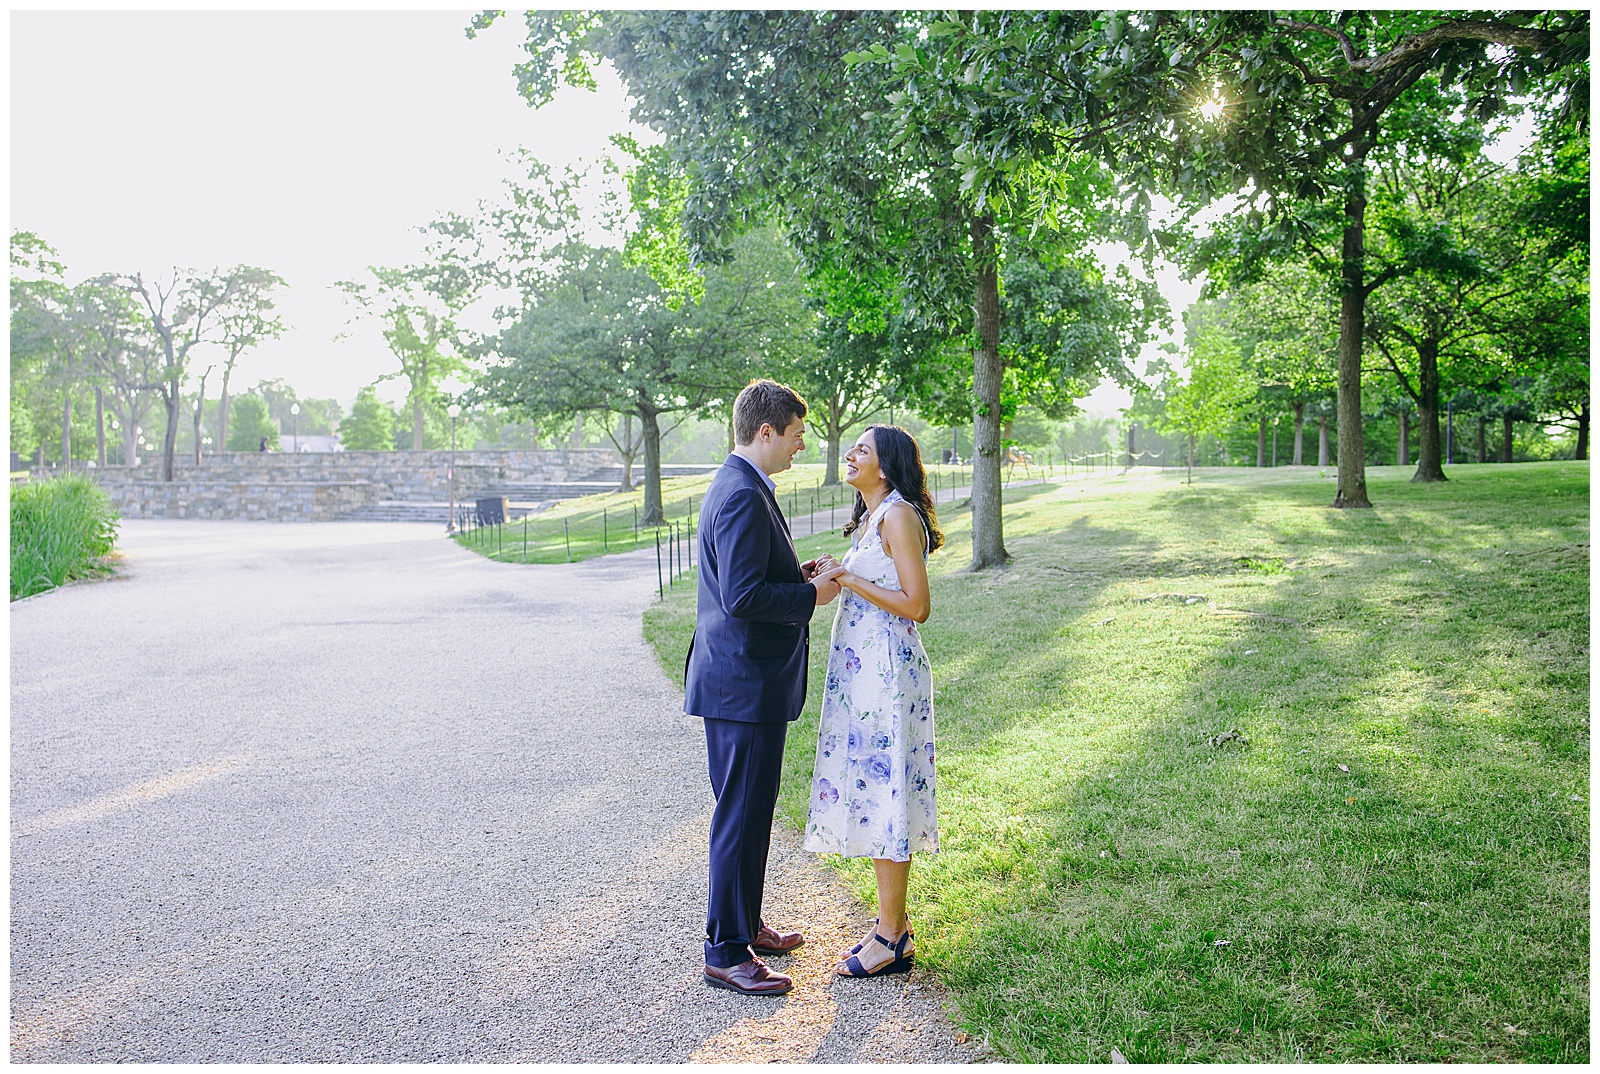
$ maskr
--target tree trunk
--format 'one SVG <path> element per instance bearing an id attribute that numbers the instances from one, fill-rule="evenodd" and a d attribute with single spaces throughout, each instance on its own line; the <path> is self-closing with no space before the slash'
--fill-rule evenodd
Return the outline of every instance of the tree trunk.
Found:
<path id="1" fill-rule="evenodd" d="M 582 412 L 575 414 L 573 428 L 570 440 L 570 447 L 574 450 L 580 449 L 583 445 L 584 437 L 584 431 L 583 424 L 584 420 Z"/>
<path id="2" fill-rule="evenodd" d="M 214 450 L 217 452 L 226 451 L 229 421 L 229 383 L 231 376 L 231 363 L 225 367 L 220 390 L 219 409 L 218 434 Z"/>
<path id="3" fill-rule="evenodd" d="M 1396 465 L 1403 467 L 1409 464 L 1410 459 L 1409 454 L 1409 412 L 1403 409 L 1398 413 L 1398 429 L 1396 453 Z"/>
<path id="4" fill-rule="evenodd" d="M 1186 475 L 1186 484 L 1192 484 L 1192 471 L 1194 462 L 1195 442 L 1195 435 L 1191 432 L 1188 436 L 1187 466 Z"/>
<path id="5" fill-rule="evenodd" d="M 423 451 L 424 439 L 424 416 L 422 400 L 420 396 L 413 399 L 413 440 L 412 451 Z"/>
<path id="6" fill-rule="evenodd" d="M 1439 414 L 1440 402 L 1440 378 L 1437 361 L 1437 346 L 1425 344 L 1419 348 L 1419 449 L 1418 468 L 1411 481 L 1424 483 L 1445 481 Z"/>
<path id="7" fill-rule="evenodd" d="M 104 414 L 104 389 L 96 384 L 95 393 L 97 450 L 96 466 L 102 470 L 106 467 L 106 444 Z"/>
<path id="8" fill-rule="evenodd" d="M 633 439 L 632 421 L 633 414 L 624 414 L 623 444 L 627 447 L 625 451 L 619 453 L 621 457 L 621 477 L 619 491 L 630 491 L 632 487 L 632 468 L 635 456 L 638 452 L 639 446 Z"/>
<path id="9" fill-rule="evenodd" d="M 1003 369 L 998 350 L 999 318 L 998 271 L 993 233 L 993 216 L 987 213 L 971 221 L 971 236 L 976 275 L 975 298 L 975 329 L 980 343 L 974 353 L 974 443 L 971 498 L 972 502 L 972 569 L 979 570 L 1003 565 L 1008 557 L 1003 544 L 1000 441 L 1000 400 Z"/>
<path id="10" fill-rule="evenodd" d="M 1329 439 L 1326 415 L 1319 415 L 1319 453 L 1318 466 L 1325 469 L 1329 464 Z"/>
<path id="11" fill-rule="evenodd" d="M 1476 462 L 1481 464 L 1487 462 L 1486 439 L 1486 416 L 1481 413 L 1477 415 Z"/>
<path id="12" fill-rule="evenodd" d="M 193 419 L 194 447 L 194 461 L 197 468 L 202 465 L 202 443 L 201 430 L 203 413 L 204 389 L 202 380 L 201 386 L 197 394 Z M 298 444 L 296 439 L 296 450 L 298 450 Z"/>
<path id="13" fill-rule="evenodd" d="M 1130 423 L 1127 434 L 1126 453 L 1126 464 L 1125 469 L 1131 471 L 1134 465 L 1135 445 L 1135 435 L 1136 423 Z"/>
<path id="14" fill-rule="evenodd" d="M 1337 455 L 1338 477 L 1336 497 L 1332 506 L 1342 508 L 1370 508 L 1365 479 L 1365 463 L 1361 407 L 1361 369 L 1365 298 L 1364 233 L 1365 194 L 1364 153 L 1359 153 L 1350 160 L 1343 232 L 1337 382 L 1337 426 L 1340 443 Z"/>
<path id="15" fill-rule="evenodd" d="M 1258 415 L 1258 436 L 1256 468 L 1264 468 L 1266 449 L 1266 435 L 1267 421 L 1264 413 Z"/>
<path id="16" fill-rule="evenodd" d="M 1579 410 L 1577 436 L 1574 459 L 1580 461 L 1587 460 L 1588 452 L 1590 413 L 1590 407 L 1588 403 L 1584 403 Z"/>
<path id="17" fill-rule="evenodd" d="M 131 418 L 124 422 L 123 431 L 124 442 L 123 447 L 124 458 L 122 463 L 131 468 L 139 463 L 138 443 L 138 426 Z"/>
<path id="18" fill-rule="evenodd" d="M 845 429 L 843 424 L 844 410 L 844 403 L 838 392 L 828 402 L 825 423 L 823 429 L 825 440 L 825 471 L 823 481 L 823 486 L 837 486 L 841 484 L 840 463 L 842 452 L 842 439 Z"/>
<path id="19" fill-rule="evenodd" d="M 172 482 L 175 478 L 175 454 L 178 425 L 178 410 L 181 382 L 175 375 L 170 381 L 163 400 L 166 412 L 166 426 L 163 444 L 163 481 Z"/>
<path id="20" fill-rule="evenodd" d="M 661 481 L 660 434 L 656 411 L 647 407 L 641 407 L 639 413 L 641 418 L 644 455 L 645 481 L 644 503 L 640 521 L 641 525 L 652 526 L 664 525 L 666 521 L 662 499 Z"/>
<path id="21" fill-rule="evenodd" d="M 1510 464 L 1513 460 L 1513 418 L 1508 414 L 1503 414 L 1502 419 L 1502 435 L 1501 462 Z"/>
<path id="22" fill-rule="evenodd" d="M 61 465 L 63 473 L 70 472 L 72 460 L 71 451 L 71 424 L 72 404 L 71 385 L 64 390 L 64 399 L 62 415 L 61 444 Z"/>
<path id="23" fill-rule="evenodd" d="M 1303 464 L 1303 436 L 1305 403 L 1298 403 L 1293 405 L 1294 426 L 1293 466 L 1299 466 Z"/>

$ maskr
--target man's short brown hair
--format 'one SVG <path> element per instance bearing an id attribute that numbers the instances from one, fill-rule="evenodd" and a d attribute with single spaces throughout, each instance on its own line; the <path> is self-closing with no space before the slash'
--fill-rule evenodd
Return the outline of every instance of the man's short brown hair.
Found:
<path id="1" fill-rule="evenodd" d="M 736 444 L 745 445 L 753 442 L 763 424 L 769 424 L 781 435 L 794 419 L 803 419 L 807 412 L 807 405 L 799 395 L 788 387 L 770 379 L 755 379 L 741 391 L 734 404 L 734 435 Z"/>

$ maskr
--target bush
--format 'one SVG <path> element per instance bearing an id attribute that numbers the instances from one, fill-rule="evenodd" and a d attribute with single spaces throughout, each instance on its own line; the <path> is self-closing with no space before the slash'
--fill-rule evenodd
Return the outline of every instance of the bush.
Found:
<path id="1" fill-rule="evenodd" d="M 279 445 L 279 433 L 268 414 L 268 405 L 260 395 L 244 394 L 233 399 L 228 438 L 226 447 L 228 451 L 245 452 L 258 451 L 261 439 L 265 438 L 270 448 L 277 449 Z"/>
<path id="2" fill-rule="evenodd" d="M 345 450 L 394 450 L 396 415 L 394 408 L 377 397 L 375 385 L 368 385 L 359 390 L 349 416 L 342 420 L 339 427 L 339 439 Z"/>
<path id="3" fill-rule="evenodd" d="M 106 492 L 86 477 L 74 475 L 46 481 L 12 486 L 10 501 L 10 600 L 15 600 L 62 585 L 68 580 L 109 573 L 106 559 L 114 550 L 118 517 Z"/>

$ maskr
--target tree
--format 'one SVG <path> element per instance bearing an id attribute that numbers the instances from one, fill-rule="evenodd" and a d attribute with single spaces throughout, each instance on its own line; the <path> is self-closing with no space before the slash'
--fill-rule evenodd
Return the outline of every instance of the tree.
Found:
<path id="1" fill-rule="evenodd" d="M 673 162 L 690 184 L 682 215 L 688 247 L 703 261 L 725 256 L 728 235 L 746 221 L 774 212 L 811 270 L 827 250 L 850 255 L 840 263 L 855 270 L 893 258 L 908 315 L 947 340 L 967 340 L 972 371 L 968 407 L 975 429 L 973 564 L 977 569 L 1004 562 L 1000 464 L 1004 367 L 1000 352 L 1000 252 L 1005 237 L 1032 234 L 1041 243 L 1081 247 L 1079 211 L 1096 205 L 1107 178 L 1090 162 L 1054 184 L 1046 228 L 1007 199 L 1009 169 L 954 155 L 945 130 L 965 117 L 965 102 L 897 90 L 898 74 L 885 63 L 849 63 L 916 53 L 928 20 L 920 15 L 889 12 L 703 12 L 530 13 L 527 17 L 529 62 L 518 68 L 519 90 L 533 104 L 543 103 L 561 81 L 589 83 L 588 65 L 604 57 L 614 64 L 636 102 L 635 118 L 663 133 Z M 944 356 L 949 349 L 930 346 L 923 353 Z M 474 22 L 478 30 L 492 21 L 492 14 Z"/>
<path id="2" fill-rule="evenodd" d="M 1253 337 L 1251 360 L 1260 383 L 1291 411 L 1293 419 L 1292 465 L 1304 465 L 1304 428 L 1308 407 L 1328 398 L 1333 391 L 1337 344 L 1338 291 L 1324 274 L 1308 274 L 1299 266 L 1279 262 L 1268 266 L 1259 279 L 1231 290 L 1234 317 Z M 1326 448 L 1326 436 L 1324 415 L 1322 441 Z M 1320 465 L 1327 466 L 1325 449 Z"/>
<path id="3" fill-rule="evenodd" d="M 817 313 L 815 346 L 800 349 L 791 377 L 808 403 L 808 424 L 820 434 L 825 456 L 823 485 L 840 485 L 839 464 L 844 434 L 888 402 L 892 366 L 917 364 L 915 360 L 895 362 L 897 346 L 905 346 L 914 332 L 899 314 L 893 268 L 883 263 L 864 272 L 840 270 L 825 262 L 813 269 L 807 282 L 808 302 Z"/>
<path id="4" fill-rule="evenodd" d="M 1259 385 L 1246 368 L 1237 344 L 1228 334 L 1211 326 L 1201 331 L 1190 349 L 1189 366 L 1186 377 L 1180 382 L 1170 375 L 1165 386 L 1165 418 L 1169 429 L 1182 433 L 1188 442 L 1188 480 L 1191 484 L 1196 440 L 1203 435 L 1220 435 L 1235 418 L 1241 408 L 1249 404 Z"/>
<path id="5" fill-rule="evenodd" d="M 163 480 L 173 481 L 178 425 L 178 409 L 182 400 L 182 387 L 194 349 L 201 344 L 219 342 L 224 311 L 238 299 L 247 280 L 264 271 L 241 265 L 225 273 L 216 269 L 203 273 L 175 269 L 170 279 L 146 279 L 141 272 L 122 278 L 125 287 L 140 299 L 160 349 L 161 361 L 160 375 L 155 386 L 166 410 L 166 427 L 163 444 Z"/>
<path id="6" fill-rule="evenodd" d="M 349 416 L 341 420 L 339 427 L 339 440 L 346 450 L 393 450 L 398 416 L 393 407 L 378 398 L 377 388 L 374 383 L 359 389 Z"/>
<path id="7" fill-rule="evenodd" d="M 217 444 L 221 447 L 229 442 L 230 382 L 237 360 L 247 351 L 268 340 L 280 338 L 287 328 L 275 309 L 275 289 L 287 286 L 283 278 L 265 270 L 242 267 L 239 271 L 239 285 L 233 300 L 221 310 L 218 340 L 226 355 L 222 365 L 219 406 L 219 426 L 217 432 Z"/>
<path id="8" fill-rule="evenodd" d="M 665 522 L 660 486 L 660 447 L 662 415 L 702 415 L 729 402 L 754 371 L 786 365 L 806 326 L 792 259 L 769 234 L 754 232 L 738 240 L 732 261 L 706 271 L 704 299 L 673 308 L 645 268 L 627 264 L 620 249 L 566 245 L 554 273 L 546 278 L 518 317 L 495 338 L 492 351 L 500 360 L 485 373 L 483 395 L 493 403 L 533 417 L 565 417 L 587 411 L 634 415 L 641 423 L 645 466 L 644 523 L 655 525 Z"/>
<path id="9" fill-rule="evenodd" d="M 1067 147 L 1091 148 L 1114 161 L 1136 219 L 1147 214 L 1149 191 L 1165 190 L 1195 210 L 1226 194 L 1244 194 L 1243 216 L 1259 252 L 1291 250 L 1330 208 L 1340 220 L 1339 421 L 1341 440 L 1337 507 L 1368 507 L 1360 437 L 1360 392 L 1365 300 L 1384 280 L 1370 276 L 1364 262 L 1368 155 L 1379 145 L 1382 120 L 1426 75 L 1465 90 L 1472 114 L 1481 119 L 1501 109 L 1507 98 L 1536 86 L 1586 122 L 1588 12 L 1426 12 L 1346 11 L 1323 21 L 1264 12 L 991 12 L 935 23 L 929 34 L 942 43 L 945 82 L 971 102 L 971 121 L 959 128 L 954 152 L 977 162 L 1008 161 L 1013 175 L 1050 174 L 1049 162 Z M 1149 242 L 1170 245 L 1176 236 L 1151 227 Z"/>
<path id="10" fill-rule="evenodd" d="M 106 276 L 81 283 L 73 292 L 73 315 L 79 322 L 96 403 L 95 424 L 98 466 L 106 465 L 104 410 L 108 393 L 118 429 L 125 422 L 135 431 L 149 409 L 150 391 L 157 381 L 149 322 L 141 313 L 132 296 L 112 277 Z M 130 442 L 136 453 L 137 431 L 124 438 L 124 462 L 136 457 L 127 447 Z"/>
<path id="11" fill-rule="evenodd" d="M 28 399 L 28 420 L 23 425 L 31 431 L 29 450 L 38 447 L 42 456 L 43 431 L 50 423 L 50 410 L 59 415 L 60 442 L 64 466 L 71 466 L 70 433 L 73 380 L 80 374 L 84 356 L 82 318 L 73 318 L 74 292 L 65 282 L 66 266 L 57 259 L 57 252 L 33 232 L 14 232 L 11 237 L 11 313 L 12 391 Z"/>
<path id="12" fill-rule="evenodd" d="M 233 419 L 230 425 L 230 439 L 226 448 L 231 451 L 258 451 L 264 438 L 269 448 L 276 450 L 279 445 L 279 432 L 269 417 L 267 401 L 259 395 L 250 392 L 235 398 L 233 402 Z"/>
<path id="13" fill-rule="evenodd" d="M 358 316 L 376 317 L 384 326 L 383 337 L 401 368 L 393 375 L 405 377 L 409 387 L 407 399 L 412 412 L 412 450 L 424 449 L 425 410 L 440 383 L 452 375 L 469 379 L 472 371 L 469 360 L 472 344 L 457 319 L 476 300 L 487 279 L 480 257 L 480 236 L 475 221 L 450 213 L 421 229 L 433 234 L 418 265 L 395 268 L 369 266 L 370 281 L 347 280 L 336 283 L 356 306 Z"/>
<path id="14" fill-rule="evenodd" d="M 654 524 L 663 519 L 660 495 L 660 444 L 662 415 L 699 416 L 727 406 L 752 375 L 792 366 L 809 317 L 801 306 L 794 256 L 767 231 L 757 228 L 736 243 L 729 263 L 693 268 L 672 228 L 673 179 L 656 154 L 625 145 L 638 164 L 627 172 L 632 207 L 641 222 L 625 233 L 625 211 L 613 186 L 601 185 L 603 230 L 623 248 L 590 245 L 576 196 L 589 176 L 570 167 L 559 175 L 524 151 L 525 179 L 508 180 L 502 201 L 481 206 L 473 231 L 484 276 L 520 292 L 521 306 L 494 311 L 502 330 L 476 352 L 494 365 L 480 398 L 535 420 L 600 416 L 624 460 L 624 480 L 630 480 L 634 454 L 645 455 L 645 516 Z M 620 416 L 621 440 L 607 416 Z M 602 180 L 619 170 L 608 162 Z"/>
<path id="15" fill-rule="evenodd" d="M 1575 431 L 1575 459 L 1588 458 L 1590 418 L 1589 154 L 1589 137 L 1557 130 L 1537 144 L 1521 163 L 1515 223 L 1540 254 L 1521 269 L 1527 284 L 1516 291 L 1503 309 L 1495 338 L 1511 369 L 1531 379 L 1528 392 L 1533 405 L 1553 423 Z"/>

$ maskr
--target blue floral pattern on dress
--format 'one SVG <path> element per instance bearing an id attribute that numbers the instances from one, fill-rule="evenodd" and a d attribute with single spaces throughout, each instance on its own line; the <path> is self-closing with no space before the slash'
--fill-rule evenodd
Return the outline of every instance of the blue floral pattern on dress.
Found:
<path id="1" fill-rule="evenodd" d="M 937 852 L 938 842 L 930 666 L 914 621 L 888 613 L 846 589 L 841 595 L 833 627 L 805 843 L 806 850 L 905 861 L 915 852 Z M 904 501 L 893 491 L 857 531 L 857 541 L 842 562 L 857 575 L 886 589 L 901 589 L 894 562 L 883 550 L 878 525 L 891 504 Z"/>

